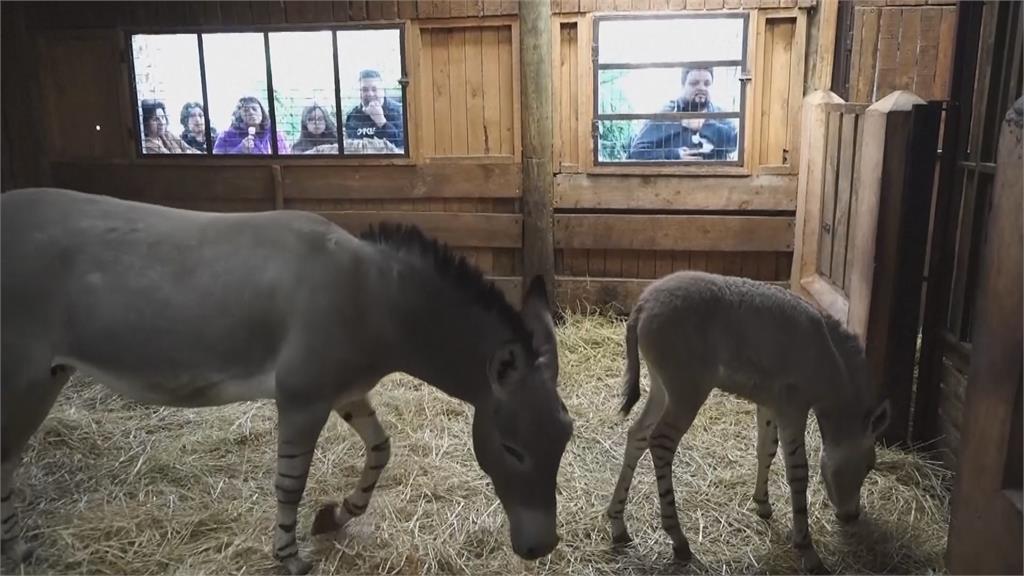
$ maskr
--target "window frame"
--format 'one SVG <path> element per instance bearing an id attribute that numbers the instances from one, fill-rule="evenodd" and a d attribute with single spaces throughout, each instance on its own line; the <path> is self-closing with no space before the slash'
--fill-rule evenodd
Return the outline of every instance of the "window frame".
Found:
<path id="1" fill-rule="evenodd" d="M 745 172 L 750 169 L 745 160 L 747 153 L 747 106 L 748 92 L 752 75 L 750 69 L 750 27 L 751 13 L 747 11 L 725 11 L 703 12 L 672 11 L 668 12 L 618 13 L 598 13 L 593 15 L 591 51 L 590 57 L 592 70 L 591 101 L 591 166 L 595 172 L 634 172 L 649 173 L 665 171 L 672 173 L 700 172 L 705 174 L 720 167 L 724 173 Z M 600 73 L 604 70 L 675 68 L 697 65 L 740 68 L 740 99 L 738 112 L 679 112 L 600 114 Z M 742 22 L 742 36 L 741 55 L 739 59 L 613 63 L 600 64 L 600 23 L 606 21 L 637 20 L 696 20 L 709 19 L 736 19 Z M 712 118 L 716 117 L 737 118 L 739 122 L 737 130 L 737 160 L 634 160 L 604 161 L 600 160 L 599 126 L 601 121 L 614 120 L 644 120 L 702 118 Z"/>
<path id="2" fill-rule="evenodd" d="M 289 160 L 297 160 L 301 163 L 324 164 L 351 164 L 366 160 L 373 164 L 413 164 L 412 139 L 409 132 L 410 96 L 410 77 L 407 57 L 408 21 L 381 21 L 380 22 L 287 24 L 228 26 L 139 27 L 127 27 L 122 29 L 125 46 L 125 59 L 129 84 L 134 143 L 134 159 L 145 161 L 156 160 L 210 158 L 235 162 L 241 160 L 256 162 L 270 160 L 274 163 Z M 194 154 L 145 153 L 132 39 L 137 35 L 195 35 L 197 43 L 202 97 L 206 119 L 206 137 L 209 144 L 212 125 L 209 115 L 206 70 L 202 34 L 249 33 L 262 34 L 267 82 L 267 110 L 275 135 L 270 138 L 271 154 L 214 154 L 212 145 L 207 145 L 207 151 Z M 333 73 L 335 104 L 338 116 L 339 152 L 331 154 L 280 154 L 277 149 L 276 105 L 274 101 L 273 80 L 269 34 L 283 32 L 313 32 L 318 31 L 331 32 L 334 69 Z M 397 30 L 399 34 L 399 54 L 401 73 L 398 83 L 402 93 L 403 127 L 405 146 L 402 154 L 361 154 L 344 152 L 344 131 L 341 106 L 340 79 L 338 67 L 338 31 Z"/>

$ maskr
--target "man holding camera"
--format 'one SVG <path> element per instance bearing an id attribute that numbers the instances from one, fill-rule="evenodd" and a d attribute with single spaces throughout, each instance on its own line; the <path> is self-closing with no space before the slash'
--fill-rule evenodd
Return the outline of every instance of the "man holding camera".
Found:
<path id="1" fill-rule="evenodd" d="M 728 160 L 730 154 L 736 151 L 738 133 L 733 121 L 711 118 L 687 118 L 679 120 L 658 120 L 648 122 L 631 142 L 628 160 Z M 714 71 L 710 68 L 683 68 L 681 75 L 682 89 L 680 96 L 667 104 L 661 112 L 717 112 L 721 111 L 710 100 L 711 87 L 714 81 Z"/>

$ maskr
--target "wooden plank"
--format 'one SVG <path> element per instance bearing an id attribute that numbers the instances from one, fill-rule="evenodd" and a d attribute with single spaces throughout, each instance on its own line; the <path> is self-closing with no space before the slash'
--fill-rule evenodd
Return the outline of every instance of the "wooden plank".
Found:
<path id="1" fill-rule="evenodd" d="M 452 155 L 451 116 L 451 100 L 449 78 L 449 53 L 450 31 L 434 29 L 431 32 L 431 44 L 433 51 L 433 70 L 434 132 L 435 136 L 434 154 L 438 156 Z"/>
<path id="2" fill-rule="evenodd" d="M 501 95 L 500 72 L 496 64 L 499 60 L 498 36 L 499 32 L 498 28 L 489 27 L 481 30 L 483 73 L 482 81 L 483 119 L 483 154 L 496 154 L 501 152 L 500 143 L 501 119 Z"/>
<path id="3" fill-rule="evenodd" d="M 659 278 L 670 274 L 673 270 L 673 256 L 672 252 L 663 250 L 657 252 L 655 255 L 655 277 Z"/>
<path id="4" fill-rule="evenodd" d="M 833 244 L 833 231 L 835 224 L 836 188 L 838 176 L 838 162 L 841 144 L 839 131 L 841 124 L 841 116 L 835 112 L 831 112 L 828 117 L 824 171 L 824 181 L 822 195 L 822 202 L 818 262 L 818 270 L 826 277 L 831 277 L 831 271 Z"/>
<path id="5" fill-rule="evenodd" d="M 555 301 L 559 306 L 567 309 L 585 311 L 589 308 L 594 307 L 618 314 L 629 314 L 641 294 L 653 280 L 649 279 L 598 277 L 581 278 L 563 275 L 556 277 Z M 783 284 L 776 282 L 768 282 L 777 286 Z"/>
<path id="6" fill-rule="evenodd" d="M 562 135 L 564 128 L 566 111 L 562 100 L 565 91 L 564 84 L 564 40 L 566 24 L 562 23 L 559 18 L 552 18 L 551 46 L 552 61 L 551 92 L 552 101 L 554 108 L 552 122 L 552 147 L 553 171 L 556 173 L 561 171 L 562 155 Z M 556 8 L 557 0 L 552 0 L 552 11 Z"/>
<path id="7" fill-rule="evenodd" d="M 339 211 L 318 213 L 355 235 L 368 230 L 370 226 L 382 222 L 388 222 L 417 225 L 427 235 L 452 246 L 465 247 L 489 247 L 508 248 L 521 246 L 522 238 L 522 217 L 517 215 L 479 214 L 465 213 L 434 212 Z"/>
<path id="8" fill-rule="evenodd" d="M 918 57 L 922 9 L 913 9 L 903 9 L 900 27 L 899 46 L 899 54 L 897 58 L 897 72 L 894 85 L 895 89 L 914 91 L 915 68 L 918 63 Z"/>
<path id="9" fill-rule="evenodd" d="M 466 108 L 467 150 L 469 154 L 483 155 L 487 153 L 485 145 L 484 92 L 484 63 L 482 51 L 482 28 L 468 28 L 465 33 L 466 73 Z"/>
<path id="10" fill-rule="evenodd" d="M 760 112 L 760 121 L 758 125 L 759 140 L 755 143 L 758 147 L 759 153 L 759 164 L 770 164 L 767 159 L 769 154 L 767 135 L 772 124 L 773 107 L 766 104 L 770 101 L 771 89 L 773 82 L 772 75 L 774 68 L 772 61 L 774 57 L 774 37 L 775 27 L 768 24 L 767 20 L 763 20 L 764 24 L 763 37 L 764 45 L 763 66 L 761 73 L 764 81 L 761 89 L 762 95 L 759 102 Z"/>
<path id="11" fill-rule="evenodd" d="M 811 83 L 811 90 L 830 89 L 833 69 L 839 8 L 839 0 L 823 0 L 819 3 L 818 26 L 819 35 L 814 64 L 814 77 Z M 795 54 L 799 55 L 803 54 L 802 50 L 794 50 Z"/>
<path id="12" fill-rule="evenodd" d="M 454 29 L 449 32 L 449 69 L 448 73 L 449 83 L 452 154 L 457 155 L 464 155 L 468 153 L 467 104 L 466 62 L 465 35 L 465 29 Z"/>
<path id="13" fill-rule="evenodd" d="M 433 16 L 433 10 L 434 0 L 417 0 L 417 17 L 421 19 L 432 18 Z M 485 2 L 494 2 L 498 0 L 485 0 Z"/>
<path id="14" fill-rule="evenodd" d="M 396 0 L 383 0 L 380 18 L 384 20 L 394 20 L 399 19 L 399 3 L 405 3 L 415 7 L 415 4 L 407 0 L 403 0 L 403 2 L 399 2 Z"/>
<path id="15" fill-rule="evenodd" d="M 384 0 L 366 0 L 366 20 L 371 21 L 377 21 L 382 19 Z"/>
<path id="16" fill-rule="evenodd" d="M 771 80 L 772 84 L 768 106 L 773 110 L 768 128 L 767 138 L 768 154 L 762 161 L 769 164 L 783 164 L 788 160 L 786 151 L 789 126 L 789 92 L 791 87 L 790 76 L 793 35 L 795 27 L 795 20 L 773 19 L 769 24 L 774 30 Z"/>
<path id="17" fill-rule="evenodd" d="M 559 214 L 554 216 L 554 242 L 556 248 L 659 250 L 672 250 L 769 251 L 792 251 L 793 243 L 794 219 L 789 217 L 756 216 L 648 215 Z"/>
<path id="18" fill-rule="evenodd" d="M 877 72 L 877 78 L 875 90 L 875 100 L 883 98 L 893 91 L 897 89 L 898 71 L 899 35 L 903 9 L 899 8 L 885 8 L 881 10 L 879 29 Z"/>
<path id="19" fill-rule="evenodd" d="M 940 27 L 938 53 L 936 64 L 936 72 L 934 84 L 934 92 L 937 98 L 949 98 L 950 82 L 952 71 L 952 65 L 956 34 L 956 7 L 950 7 L 942 9 L 942 15 Z"/>
<path id="20" fill-rule="evenodd" d="M 308 1 L 290 1 L 284 3 L 285 17 L 287 23 L 309 23 L 315 21 L 314 11 L 316 2 Z M 221 4 L 239 4 L 234 2 L 224 2 Z"/>
<path id="21" fill-rule="evenodd" d="M 501 120 L 499 133 L 500 141 L 500 146 L 499 150 L 501 154 L 513 154 L 515 150 L 515 143 L 513 139 L 515 131 L 514 99 L 515 99 L 513 80 L 512 59 L 512 32 L 510 27 L 500 27 L 498 34 L 498 44 L 499 58 L 498 62 L 499 78 L 500 115 Z"/>
<path id="22" fill-rule="evenodd" d="M 332 13 L 334 21 L 341 22 L 349 21 L 349 4 L 347 0 L 332 1 Z M 256 2 L 253 4 L 260 3 L 262 2 Z"/>
<path id="23" fill-rule="evenodd" d="M 801 139 L 808 152 L 801 157 L 798 176 L 797 205 L 796 213 L 799 217 L 796 222 L 795 245 L 790 276 L 792 289 L 803 296 L 807 296 L 802 287 L 802 279 L 815 275 L 818 257 L 820 231 L 825 139 L 827 132 L 828 113 L 824 110 L 826 104 L 843 102 L 838 96 L 829 91 L 815 91 L 804 99 L 801 122 Z"/>
<path id="24" fill-rule="evenodd" d="M 190 166 L 63 162 L 52 162 L 51 169 L 54 185 L 86 192 L 157 203 L 180 201 L 184 203 L 206 200 L 213 201 L 233 201 L 263 204 L 264 209 L 274 209 L 274 186 L 272 174 L 265 165 L 235 166 L 194 165 Z M 181 186 L 182 178 L 186 178 L 190 186 Z"/>
<path id="25" fill-rule="evenodd" d="M 801 149 L 801 138 L 800 122 L 804 91 L 807 27 L 807 14 L 801 11 L 797 13 L 791 51 L 789 96 L 788 100 L 789 108 L 788 112 L 786 146 L 784 150 L 784 163 L 790 167 L 789 173 L 794 174 L 798 172 Z"/>
<path id="26" fill-rule="evenodd" d="M 397 0 L 398 18 L 405 20 L 409 20 L 417 18 L 418 14 L 417 13 L 418 7 L 420 3 L 414 0 Z"/>
<path id="27" fill-rule="evenodd" d="M 367 17 L 367 8 L 365 0 L 349 0 L 349 18 L 353 21 L 364 21 Z"/>
<path id="28" fill-rule="evenodd" d="M 605 274 L 609 277 L 618 277 L 623 275 L 623 251 L 617 250 L 605 250 Z"/>
<path id="29" fill-rule="evenodd" d="M 941 98 L 935 93 L 936 68 L 937 64 L 941 29 L 942 9 L 937 7 L 927 7 L 920 10 L 920 36 L 917 59 L 917 63 L 914 70 L 914 80 L 911 90 L 926 100 Z"/>
<path id="30" fill-rule="evenodd" d="M 606 251 L 602 250 L 587 250 L 587 274 L 590 276 L 606 276 L 605 255 Z"/>
<path id="31" fill-rule="evenodd" d="M 850 69 L 848 81 L 848 92 L 847 96 L 851 102 L 860 102 L 863 100 L 859 98 L 857 85 L 859 81 L 861 73 L 860 67 L 863 56 L 861 52 L 864 39 L 865 9 L 854 7 L 852 10 L 853 20 L 851 30 L 852 40 L 849 65 Z M 829 86 L 831 83 L 831 79 L 829 79 Z M 823 90 L 830 88 L 826 87 Z"/>
<path id="32" fill-rule="evenodd" d="M 434 91 L 433 39 L 437 30 L 431 29 L 420 29 L 420 40 L 419 77 L 423 79 L 419 88 L 421 113 L 418 118 L 410 118 L 410 122 L 418 122 L 421 130 L 419 148 L 423 157 L 437 156 L 436 148 L 434 118 L 435 112 Z"/>
<path id="33" fill-rule="evenodd" d="M 657 277 L 655 275 L 656 267 L 655 252 L 650 250 L 642 250 L 637 254 L 638 268 L 638 278 L 652 279 Z"/>
<path id="34" fill-rule="evenodd" d="M 870 103 L 874 101 L 875 83 L 877 60 L 877 48 L 879 40 L 880 11 L 876 8 L 856 8 L 855 12 L 863 12 L 863 25 L 859 50 L 855 55 L 859 54 L 858 73 L 856 78 L 851 77 L 851 86 L 856 86 L 856 90 L 852 90 L 852 95 L 851 99 L 857 102 L 866 102 Z"/>
<path id="35" fill-rule="evenodd" d="M 347 166 L 342 174 L 334 166 L 282 166 L 286 199 L 320 199 L 343 198 L 381 199 L 388 198 L 511 198 L 520 196 L 520 167 L 515 164 L 461 164 L 429 163 L 416 166 Z"/>
<path id="36" fill-rule="evenodd" d="M 857 116 L 853 114 L 842 114 L 841 127 L 838 184 L 836 195 L 836 210 L 831 269 L 830 277 L 836 286 L 842 288 L 845 284 L 847 246 L 849 229 L 849 220 L 855 160 L 855 148 L 857 132 Z"/>
<path id="37" fill-rule="evenodd" d="M 580 109 L 578 105 L 580 83 L 579 85 L 578 48 L 577 26 L 569 26 L 569 41 L 566 47 L 567 51 L 566 58 L 568 65 L 568 84 L 569 100 L 567 104 L 568 120 L 567 131 L 564 135 L 567 146 L 566 154 L 563 159 L 572 164 L 580 165 L 578 140 L 577 136 L 580 132 L 579 115 Z"/>
<path id="38" fill-rule="evenodd" d="M 948 558 L 951 573 L 1021 573 L 1022 514 L 1020 495 L 1024 485 L 1021 478 L 1021 405 L 1023 392 L 1021 376 L 1024 305 L 1022 294 L 1024 252 L 1021 239 L 1023 205 L 1021 191 L 1023 154 L 1021 127 L 1024 120 L 1024 99 L 1019 98 L 1004 119 L 998 143 L 997 172 L 985 224 L 987 236 L 978 278 L 977 315 L 973 335 L 973 351 L 964 406 L 960 467 L 953 490 Z M 1006 498 L 1011 491 L 1016 495 L 1014 499 Z M 1003 111 L 991 110 L 992 115 Z M 985 10 L 996 8 L 990 4 Z"/>
<path id="39" fill-rule="evenodd" d="M 666 209 L 691 210 L 796 210 L 797 177 L 789 175 L 762 175 L 748 178 L 680 177 L 597 176 L 581 174 L 560 174 L 555 177 L 554 206 L 559 209 L 593 208 L 598 209 Z"/>
<path id="40" fill-rule="evenodd" d="M 523 112 L 522 116 L 513 109 L 513 126 L 517 127 L 523 117 L 528 125 L 514 132 L 514 143 L 520 142 L 519 134 L 525 130 L 526 136 L 521 142 L 523 163 L 522 199 L 523 213 L 523 268 L 525 277 L 542 275 L 547 282 L 549 298 L 553 296 L 554 272 L 552 230 L 552 190 L 553 186 L 552 145 L 552 121 L 553 109 L 551 81 L 552 71 L 552 20 L 550 3 L 544 1 L 524 3 L 520 8 L 518 27 L 515 22 L 510 32 L 513 50 L 511 54 L 513 107 L 518 93 L 517 78 L 521 75 L 515 64 L 517 55 L 521 63 Z M 520 44 L 518 40 L 520 31 L 531 41 Z"/>
<path id="41" fill-rule="evenodd" d="M 844 266 L 844 277 L 842 287 L 848 294 L 850 283 L 849 273 L 854 255 L 857 247 L 850 248 L 850 236 L 858 225 L 856 212 L 853 208 L 858 206 L 858 198 L 861 188 L 860 184 L 862 171 L 861 166 L 862 158 L 861 147 L 863 142 L 864 126 L 864 115 L 859 115 L 856 122 L 856 134 L 854 138 L 855 143 L 854 162 L 850 198 L 850 204 L 851 208 L 848 216 L 847 233 L 847 247 Z"/>

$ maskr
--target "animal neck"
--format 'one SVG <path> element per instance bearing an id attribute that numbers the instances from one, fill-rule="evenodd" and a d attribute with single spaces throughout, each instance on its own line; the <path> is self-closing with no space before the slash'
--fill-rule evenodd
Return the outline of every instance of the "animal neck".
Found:
<path id="1" fill-rule="evenodd" d="M 486 402 L 492 393 L 487 376 L 487 364 L 493 353 L 504 343 L 513 339 L 513 333 L 498 316 L 474 300 L 472 295 L 460 287 L 453 287 L 451 280 L 439 276 L 430 263 L 413 261 L 407 256 L 388 254 L 395 261 L 390 332 L 394 340 L 396 369 L 422 380 L 451 396 L 478 406 Z"/>

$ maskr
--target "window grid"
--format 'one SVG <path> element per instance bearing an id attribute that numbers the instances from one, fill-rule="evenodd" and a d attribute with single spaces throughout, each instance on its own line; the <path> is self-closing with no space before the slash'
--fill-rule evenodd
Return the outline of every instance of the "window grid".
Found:
<path id="1" fill-rule="evenodd" d="M 197 41 L 201 88 L 205 119 L 206 150 L 196 155 L 229 158 L 335 158 L 342 157 L 367 159 L 380 158 L 411 158 L 408 125 L 408 80 L 405 47 L 405 26 L 398 24 L 364 25 L 356 26 L 281 27 L 255 27 L 242 30 L 161 30 L 157 31 L 141 30 L 126 31 L 127 46 L 131 47 L 134 36 L 151 35 L 195 34 Z M 338 151 L 334 153 L 321 153 L 313 155 L 293 154 L 280 154 L 277 149 L 277 134 L 279 129 L 276 119 L 276 105 L 273 88 L 271 55 L 269 32 L 297 32 L 310 30 L 331 32 L 335 104 L 337 112 Z M 345 154 L 345 131 L 342 120 L 344 116 L 341 106 L 341 85 L 338 50 L 338 33 L 361 30 L 397 30 L 400 76 L 397 81 L 401 95 L 402 123 L 404 146 L 400 153 L 371 153 Z M 272 154 L 214 154 L 212 136 L 213 121 L 210 116 L 210 107 L 203 36 L 223 32 L 246 33 L 261 33 L 263 37 L 267 84 L 267 106 L 272 132 L 269 136 Z M 190 157 L 194 154 L 166 153 L 145 153 L 142 145 L 145 139 L 144 128 L 141 123 L 141 102 L 139 98 L 135 63 L 133 55 L 130 68 L 132 97 L 136 127 L 136 136 L 139 143 L 135 153 L 144 158 L 171 158 Z"/>
<path id="2" fill-rule="evenodd" d="M 721 13 L 689 14 L 658 14 L 634 15 L 627 14 L 594 16 L 592 53 L 593 73 L 593 120 L 592 124 L 593 158 L 594 166 L 669 166 L 683 168 L 690 166 L 743 166 L 746 99 L 748 71 L 747 67 L 749 18 L 748 13 Z M 732 112 L 667 112 L 645 113 L 601 113 L 600 108 L 600 72 L 610 70 L 633 70 L 683 67 L 697 68 L 735 67 L 740 69 L 739 110 Z M 742 31 L 741 58 L 628 62 L 600 63 L 600 22 L 628 20 L 694 20 L 710 18 L 742 20 Z M 736 160 L 601 160 L 600 126 L 603 122 L 614 121 L 663 120 L 682 120 L 689 118 L 734 118 L 738 120 L 738 127 L 736 143 Z"/>

